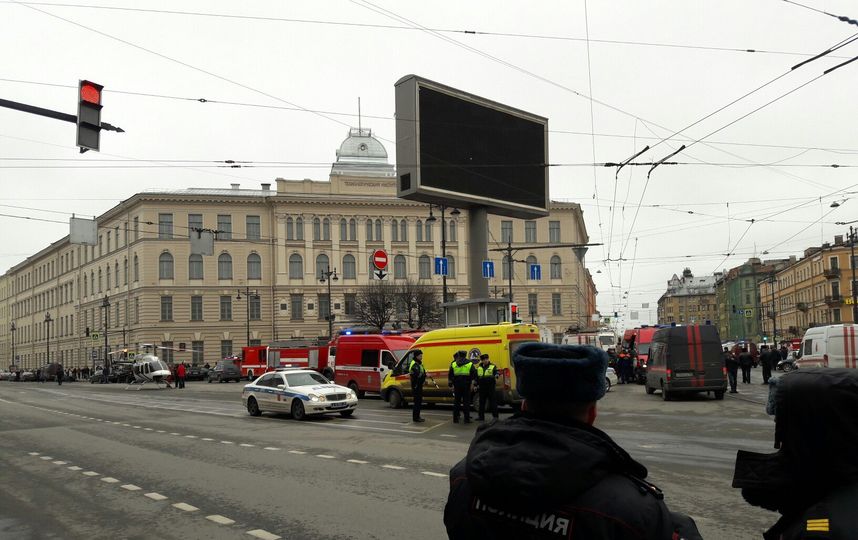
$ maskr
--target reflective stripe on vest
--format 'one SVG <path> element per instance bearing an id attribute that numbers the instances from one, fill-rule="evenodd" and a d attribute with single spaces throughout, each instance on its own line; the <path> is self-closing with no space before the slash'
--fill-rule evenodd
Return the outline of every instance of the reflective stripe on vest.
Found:
<path id="1" fill-rule="evenodd" d="M 478 365 L 476 369 L 478 378 L 494 378 L 496 374 L 496 366 L 493 364 L 489 364 L 489 366 L 484 369 L 482 365 Z"/>
<path id="2" fill-rule="evenodd" d="M 412 360 L 409 366 L 409 371 L 410 373 L 413 369 L 414 365 L 416 364 L 416 360 Z M 420 375 L 424 375 L 425 373 L 425 369 L 421 363 L 420 365 Z"/>
<path id="3" fill-rule="evenodd" d="M 455 361 L 451 365 L 455 376 L 469 376 L 472 368 L 472 363 L 467 363 L 462 365 L 458 365 Z"/>

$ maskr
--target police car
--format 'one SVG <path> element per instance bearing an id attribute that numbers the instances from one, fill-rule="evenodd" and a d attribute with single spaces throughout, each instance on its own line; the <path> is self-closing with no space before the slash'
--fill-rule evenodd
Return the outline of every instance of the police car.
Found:
<path id="1" fill-rule="evenodd" d="M 349 388 L 332 383 L 316 371 L 298 368 L 281 368 L 273 372 L 266 373 L 244 387 L 242 394 L 242 400 L 251 416 L 259 416 L 263 412 L 290 413 L 293 419 L 301 420 L 310 415 L 338 413 L 343 417 L 350 417 L 357 407 L 358 401 L 356 394 Z"/>

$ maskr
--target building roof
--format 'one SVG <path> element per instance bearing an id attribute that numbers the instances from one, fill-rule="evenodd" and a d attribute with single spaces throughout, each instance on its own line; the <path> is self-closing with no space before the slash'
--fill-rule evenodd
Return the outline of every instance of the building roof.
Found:
<path id="1" fill-rule="evenodd" d="M 388 162 L 388 154 L 381 142 L 376 139 L 369 128 L 350 128 L 349 135 L 342 143 L 336 154 L 337 160 L 332 166 L 331 175 L 396 178 L 395 167 Z"/>

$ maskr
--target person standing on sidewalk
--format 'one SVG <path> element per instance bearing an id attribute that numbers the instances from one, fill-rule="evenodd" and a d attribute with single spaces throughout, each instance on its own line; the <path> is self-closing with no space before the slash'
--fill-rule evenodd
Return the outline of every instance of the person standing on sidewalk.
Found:
<path id="1" fill-rule="evenodd" d="M 426 372 L 422 362 L 423 354 L 421 350 L 417 350 L 409 367 L 410 385 L 411 385 L 413 405 L 412 408 L 412 416 L 413 422 L 425 422 L 425 419 L 421 417 L 423 394 L 423 389 L 426 379 Z"/>
<path id="2" fill-rule="evenodd" d="M 185 388 L 185 384 L 186 368 L 184 363 L 179 363 L 176 370 L 177 376 L 177 388 Z"/>
<path id="3" fill-rule="evenodd" d="M 497 367 L 490 362 L 489 355 L 484 353 L 480 357 L 480 362 L 476 367 L 476 377 L 475 381 L 478 386 L 479 397 L 478 420 L 485 421 L 486 402 L 488 401 L 491 414 L 496 421 L 499 417 L 496 395 L 496 382 L 498 375 Z"/>
<path id="4" fill-rule="evenodd" d="M 751 369 L 753 361 L 753 357 L 748 351 L 747 347 L 743 347 L 738 359 L 742 372 L 742 382 L 745 384 L 749 384 L 751 381 Z"/>
<path id="5" fill-rule="evenodd" d="M 735 356 L 731 353 L 727 347 L 724 347 L 723 352 L 724 360 L 727 371 L 730 388 L 730 393 L 737 393 L 737 380 L 739 365 L 738 361 Z"/>
<path id="6" fill-rule="evenodd" d="M 471 384 L 474 378 L 475 372 L 472 362 L 468 360 L 466 351 L 462 350 L 455 353 L 448 374 L 448 383 L 454 390 L 453 422 L 458 424 L 460 409 L 463 411 L 465 424 L 470 423 L 471 391 Z"/>

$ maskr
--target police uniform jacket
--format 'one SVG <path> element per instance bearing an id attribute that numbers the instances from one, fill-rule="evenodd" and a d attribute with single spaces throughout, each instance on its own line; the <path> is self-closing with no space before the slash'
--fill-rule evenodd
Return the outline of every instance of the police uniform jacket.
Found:
<path id="1" fill-rule="evenodd" d="M 646 468 L 635 461 L 604 432 L 587 424 L 567 419 L 548 420 L 522 413 L 505 420 L 480 427 L 464 459 L 450 471 L 450 492 L 444 514 L 444 522 L 450 539 L 645 539 L 700 538 L 692 519 L 670 512 L 664 503 L 661 491 L 644 480 L 647 474 Z M 675 523 L 681 523 L 687 534 L 674 537 Z"/>
<path id="2" fill-rule="evenodd" d="M 465 359 L 452 362 L 448 374 L 448 380 L 452 382 L 454 385 L 462 387 L 469 386 L 476 374 L 476 371 L 471 361 Z"/>
<path id="3" fill-rule="evenodd" d="M 426 373 L 425 368 L 422 363 L 418 363 L 417 361 L 412 361 L 410 367 L 409 372 L 410 378 L 410 382 L 412 389 L 417 388 L 422 388 L 425 382 L 427 376 Z"/>
<path id="4" fill-rule="evenodd" d="M 498 375 L 497 367 L 493 363 L 489 362 L 485 367 L 481 363 L 475 365 L 475 378 L 477 383 L 482 387 L 487 387 L 494 388 L 496 383 L 496 379 Z"/>

